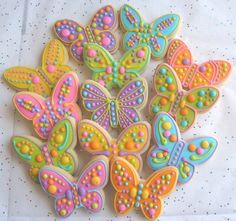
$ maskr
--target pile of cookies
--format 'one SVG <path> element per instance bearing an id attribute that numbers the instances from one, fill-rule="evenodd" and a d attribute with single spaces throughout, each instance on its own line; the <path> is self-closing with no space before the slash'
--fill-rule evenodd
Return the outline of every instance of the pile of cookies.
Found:
<path id="1" fill-rule="evenodd" d="M 16 66 L 4 71 L 4 78 L 9 85 L 19 91 L 13 98 L 13 102 L 18 112 L 26 119 L 32 121 L 33 127 L 39 138 L 30 136 L 13 136 L 12 145 L 17 155 L 29 165 L 29 176 L 44 189 L 46 193 L 55 198 L 55 210 L 58 216 L 67 217 L 77 208 L 84 207 L 93 212 L 98 212 L 103 208 L 104 200 L 102 189 L 107 185 L 109 178 L 116 192 L 114 199 L 114 207 L 117 214 L 125 214 L 134 208 L 140 209 L 146 218 L 150 220 L 157 220 L 163 209 L 163 199 L 175 189 L 177 182 L 184 184 L 190 180 L 194 173 L 195 166 L 208 160 L 214 153 L 218 144 L 216 139 L 212 137 L 201 137 L 186 141 L 181 138 L 181 132 L 187 131 L 194 124 L 197 114 L 207 111 L 214 105 L 220 96 L 219 91 L 215 86 L 223 82 L 228 76 L 231 70 L 231 65 L 225 60 L 210 60 L 200 65 L 194 63 L 189 48 L 181 39 L 171 39 L 180 25 L 180 17 L 175 14 L 164 15 L 150 23 L 145 22 L 136 9 L 126 4 L 116 13 L 113 7 L 109 5 L 102 7 L 95 15 L 89 25 L 85 27 L 74 21 L 66 19 L 54 22 L 54 30 L 58 39 L 52 39 L 45 47 L 42 58 L 42 65 L 36 69 Z M 139 77 L 148 66 L 151 58 L 165 61 L 157 66 L 153 80 L 153 87 L 155 91 L 147 106 L 148 94 L 148 85 L 146 79 Z M 81 65 L 85 65 L 91 73 L 91 79 L 85 81 L 80 84 L 77 75 L 67 64 L 68 53 L 65 46 L 69 46 L 70 55 Z M 78 173 L 79 160 L 75 149 L 77 145 L 91 154 L 91 160 L 80 173 L 79 179 L 72 176 Z M 113 33 L 119 25 L 123 30 L 122 47 L 125 52 L 119 60 L 115 60 L 111 54 L 116 52 L 118 48 L 118 41 Z M 147 163 L 154 171 L 148 179 L 144 180 L 140 179 L 139 173 L 142 169 L 143 163 L 141 156 L 144 152 L 147 156 Z M 148 108 L 152 119 L 152 125 L 142 119 L 140 112 L 143 108 Z M 77 103 L 80 99 L 84 111 L 91 113 L 91 119 L 83 119 L 81 110 Z M 109 130 L 119 128 L 123 129 L 118 137 L 111 137 Z M 114 97 L 112 93 L 114 88 L 119 89 L 118 95 Z M 150 147 L 151 135 L 154 145 Z"/>

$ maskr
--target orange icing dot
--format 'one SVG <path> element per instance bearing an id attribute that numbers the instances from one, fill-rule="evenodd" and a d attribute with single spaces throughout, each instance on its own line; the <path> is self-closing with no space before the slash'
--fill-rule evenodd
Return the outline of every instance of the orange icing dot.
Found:
<path id="1" fill-rule="evenodd" d="M 43 156 L 40 154 L 38 154 L 35 158 L 36 161 L 38 162 L 42 162 L 43 160 Z"/>
<path id="2" fill-rule="evenodd" d="M 187 98 L 187 100 L 191 103 L 195 101 L 195 96 L 193 95 L 188 95 Z"/>
<path id="3" fill-rule="evenodd" d="M 195 152 L 196 148 L 197 147 L 193 144 L 189 144 L 188 149 L 190 152 Z"/>
<path id="4" fill-rule="evenodd" d="M 91 149 L 95 150 L 99 148 L 100 147 L 99 142 L 95 141 L 91 141 L 90 146 Z"/>
<path id="5" fill-rule="evenodd" d="M 175 89 L 175 85 L 173 84 L 169 84 L 167 87 L 169 91 L 174 91 Z"/>
<path id="6" fill-rule="evenodd" d="M 161 98 L 159 103 L 162 105 L 168 104 L 167 103 L 167 99 L 165 98 Z"/>
<path id="7" fill-rule="evenodd" d="M 188 109 L 186 108 L 182 108 L 180 111 L 181 115 L 186 116 L 188 113 Z"/>
<path id="8" fill-rule="evenodd" d="M 52 157 L 56 157 L 58 154 L 59 153 L 55 150 L 51 150 L 50 154 L 51 154 Z"/>
<path id="9" fill-rule="evenodd" d="M 125 148 L 130 150 L 134 148 L 135 147 L 135 143 L 133 141 L 129 141 L 125 144 Z"/>
<path id="10" fill-rule="evenodd" d="M 171 135 L 170 135 L 169 139 L 171 142 L 175 142 L 177 140 L 177 136 L 173 134 Z"/>

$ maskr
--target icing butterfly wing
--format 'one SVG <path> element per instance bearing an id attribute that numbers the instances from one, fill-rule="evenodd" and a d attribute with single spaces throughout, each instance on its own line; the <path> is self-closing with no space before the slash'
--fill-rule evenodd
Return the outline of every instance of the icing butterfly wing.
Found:
<path id="1" fill-rule="evenodd" d="M 75 147 L 77 140 L 75 120 L 74 118 L 68 117 L 69 118 L 65 118 L 57 123 L 53 128 L 49 136 L 48 143 L 48 148 L 54 165 L 59 167 L 67 172 L 71 174 L 73 174 L 76 168 L 77 169 L 78 168 L 77 157 L 75 152 L 73 148 Z"/>
<path id="2" fill-rule="evenodd" d="M 152 147 L 148 153 L 147 156 L 148 165 L 154 170 L 157 170 L 162 168 L 168 165 L 168 163 L 172 156 L 172 152 L 176 145 L 180 142 L 181 138 L 181 136 L 177 125 L 173 118 L 168 114 L 163 112 L 159 112 L 156 116 L 153 121 L 153 137 L 156 143 L 156 146 Z"/>
<path id="3" fill-rule="evenodd" d="M 80 144 L 81 147 L 85 150 L 93 155 L 104 155 L 108 157 L 112 156 L 111 155 L 111 148 L 110 150 L 111 143 L 111 139 L 110 135 L 105 129 L 94 122 L 90 120 L 83 120 L 78 123 L 78 137 Z"/>
<path id="4" fill-rule="evenodd" d="M 172 110 L 174 101 L 175 103 L 176 95 L 183 92 L 180 91 L 181 86 L 173 71 L 170 66 L 166 64 L 162 64 L 157 66 L 157 68 L 154 75 L 153 81 L 155 92 L 157 93 L 150 102 L 149 107 L 149 111 L 151 115 L 153 115 L 157 113 L 162 111 L 165 112 L 169 112 Z"/>
<path id="5" fill-rule="evenodd" d="M 79 64 L 83 64 L 83 46 L 85 42 L 88 42 L 88 39 L 85 33 L 85 30 L 83 26 L 76 22 L 72 20 L 67 19 L 63 19 L 56 22 L 55 22 L 54 26 L 54 30 L 57 36 L 64 44 L 69 45 L 70 45 L 70 52 L 72 56 Z"/>
<path id="6" fill-rule="evenodd" d="M 114 35 L 110 30 L 114 30 L 117 26 L 117 17 L 114 9 L 111 5 L 107 5 L 98 10 L 98 11 L 93 18 L 90 24 L 90 28 L 96 42 L 111 53 L 113 53 L 116 51 L 117 47 L 116 48 L 117 41 Z"/>
<path id="7" fill-rule="evenodd" d="M 39 178 L 40 184 L 44 191 L 55 199 L 55 210 L 58 216 L 63 217 L 68 217 L 73 211 L 75 207 L 73 196 L 72 188 L 73 184 L 73 178 L 67 174 L 68 175 L 63 175 L 63 171 L 59 168 L 51 166 L 49 167 L 46 166 L 41 169 L 39 173 Z"/>
<path id="8" fill-rule="evenodd" d="M 117 191 L 115 195 L 114 202 L 115 211 L 120 214 L 125 214 L 129 212 L 129 211 L 133 209 L 135 202 L 135 198 L 136 194 L 135 190 L 138 184 L 138 174 L 136 170 L 124 159 L 119 157 L 115 157 L 111 160 L 110 167 L 110 180 L 115 190 Z M 122 173 L 120 172 L 125 171 Z M 132 197 L 129 196 L 131 195 Z"/>
<path id="9" fill-rule="evenodd" d="M 195 88 L 187 92 L 183 97 L 180 103 L 176 116 L 175 115 L 176 119 L 178 125 L 181 132 L 183 132 L 190 128 L 193 124 L 195 120 L 197 112 L 198 113 L 205 112 L 207 111 L 215 104 L 219 97 L 219 93 L 218 89 L 210 86 L 206 86 L 205 88 L 204 86 L 202 87 Z"/>
<path id="10" fill-rule="evenodd" d="M 141 209 L 146 218 L 150 220 L 155 220 L 159 217 L 162 212 L 163 208 L 163 202 L 162 198 L 163 198 L 169 195 L 175 188 L 177 182 L 178 176 L 178 170 L 174 167 L 166 167 L 162 169 L 153 173 L 147 180 L 145 184 L 144 183 L 143 193 L 147 193 L 146 196 L 148 197 L 141 197 L 143 198 L 141 204 Z M 154 206 L 150 207 L 150 205 L 151 204 Z M 152 195 L 152 197 L 149 196 Z"/>
<path id="11" fill-rule="evenodd" d="M 131 125 L 124 130 L 122 132 L 117 139 L 118 151 L 118 155 L 121 157 L 125 158 L 128 162 L 132 164 L 137 171 L 140 171 L 142 167 L 142 163 L 141 154 L 146 151 L 149 146 L 150 140 L 151 127 L 150 127 L 149 123 L 142 121 L 144 122 L 141 122 L 135 123 Z"/>
<path id="12" fill-rule="evenodd" d="M 99 212 L 103 207 L 104 203 L 103 198 L 104 198 L 103 193 L 101 190 L 105 187 L 108 181 L 108 159 L 105 157 L 100 156 L 99 158 L 94 158 L 84 170 L 77 183 L 78 187 L 78 192 L 81 199 L 82 206 L 86 207 L 86 208 L 92 212 Z"/>
<path id="13" fill-rule="evenodd" d="M 139 78 L 133 80 L 124 86 L 119 93 L 116 100 L 118 104 L 117 111 L 117 115 L 112 116 L 111 122 L 115 122 L 119 121 L 119 125 L 123 128 L 125 128 L 133 123 L 140 121 L 141 118 L 139 113 L 138 110 L 142 109 L 146 104 L 148 93 L 147 89 L 148 87 L 146 80 L 143 78 Z"/>
<path id="14" fill-rule="evenodd" d="M 12 139 L 12 144 L 14 149 L 19 157 L 25 162 L 31 166 L 29 170 L 29 173 L 31 177 L 34 181 L 38 183 L 39 182 L 38 177 L 38 173 L 40 168 L 46 165 L 46 162 L 43 155 L 40 147 L 42 144 L 39 140 L 33 137 L 13 136 Z"/>
<path id="15" fill-rule="evenodd" d="M 91 119 L 99 124 L 104 128 L 107 130 L 110 126 L 114 127 L 117 126 L 118 120 L 116 124 L 114 124 L 114 121 L 111 121 L 112 115 L 111 117 L 110 110 L 110 106 L 111 96 L 109 92 L 102 86 L 98 83 L 90 80 L 87 80 L 82 84 L 81 88 L 80 93 L 83 105 L 86 110 L 90 112 L 93 112 Z"/>
<path id="16" fill-rule="evenodd" d="M 49 96 L 51 92 L 51 88 L 50 87 L 45 80 L 43 75 L 41 74 L 40 74 L 39 70 L 25 67 L 16 66 L 5 70 L 3 74 L 3 76 L 6 81 L 10 86 L 19 91 L 27 91 L 34 92 L 41 95 L 45 97 Z"/>
<path id="17" fill-rule="evenodd" d="M 152 35 L 150 37 L 148 44 L 149 45 L 151 49 L 152 57 L 155 59 L 161 59 L 165 54 L 167 49 L 168 43 L 168 39 L 172 37 L 176 32 L 179 26 L 180 21 L 180 17 L 178 15 L 174 14 L 167 14 L 155 20 L 150 26 Z"/>
<path id="18" fill-rule="evenodd" d="M 222 60 L 210 60 L 200 65 L 194 64 L 192 58 L 191 52 L 187 46 L 182 40 L 176 39 L 171 42 L 169 46 L 166 58 L 167 63 L 173 67 L 177 74 L 184 88 L 188 90 L 197 87 L 202 86 L 213 85 L 217 85 L 221 83 L 228 77 L 231 70 L 231 66 L 229 62 Z"/>
<path id="19" fill-rule="evenodd" d="M 178 164 L 177 167 L 179 170 L 179 177 L 178 179 L 180 183 L 184 183 L 188 182 L 191 178 L 194 172 L 194 166 L 200 164 L 204 163 L 206 161 L 212 156 L 216 149 L 218 145 L 218 143 L 216 139 L 211 137 L 202 137 L 194 139 L 193 139 L 187 142 L 183 151 L 181 154 L 181 159 Z"/>

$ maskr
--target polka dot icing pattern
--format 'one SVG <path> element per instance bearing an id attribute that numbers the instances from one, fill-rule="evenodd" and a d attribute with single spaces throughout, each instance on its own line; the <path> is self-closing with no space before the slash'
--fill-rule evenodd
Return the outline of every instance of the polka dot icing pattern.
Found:
<path id="1" fill-rule="evenodd" d="M 145 122 L 134 123 L 128 127 L 124 130 L 122 132 L 117 139 L 113 139 L 108 132 L 96 123 L 92 121 L 88 120 L 82 120 L 78 125 L 78 136 L 81 147 L 85 150 L 93 155 L 106 155 L 110 160 L 114 156 L 119 156 L 125 159 L 134 166 L 135 169 L 141 171 L 142 167 L 142 160 L 140 155 L 149 147 L 150 139 L 150 127 L 149 123 Z"/>
<path id="2" fill-rule="evenodd" d="M 111 89 L 115 87 L 119 87 L 120 88 L 127 84 L 130 81 L 137 77 L 142 73 L 143 73 L 150 60 L 150 48 L 144 45 L 140 45 L 128 51 L 117 61 L 115 61 L 108 51 L 96 44 L 92 43 L 89 43 L 84 46 L 84 52 L 83 50 L 84 57 L 84 61 L 87 66 L 92 72 L 92 79 L 108 89 Z"/>
<path id="3" fill-rule="evenodd" d="M 192 54 L 186 44 L 182 41 L 178 39 L 174 39 L 170 44 L 167 52 L 166 61 L 175 71 L 182 84 L 183 88 L 188 90 L 199 86 L 216 85 L 221 83 L 229 76 L 231 69 L 231 65 L 229 62 L 222 60 L 210 60 L 200 65 L 194 63 L 192 58 Z"/>
<path id="4" fill-rule="evenodd" d="M 138 111 L 142 109 L 146 105 L 148 94 L 147 83 L 144 78 L 138 78 L 130 82 L 119 92 L 117 97 L 112 97 L 107 89 L 102 86 L 94 81 L 88 80 L 82 84 L 80 92 L 83 106 L 88 111 L 93 113 L 91 119 L 99 124 L 107 130 L 111 127 L 115 128 L 119 126 L 125 128 L 132 124 L 132 123 L 140 121 L 141 117 Z"/>
<path id="5" fill-rule="evenodd" d="M 112 160 L 110 167 L 110 179 L 113 186 L 117 192 L 114 199 L 114 206 L 117 213 L 122 215 L 126 214 L 134 208 L 136 209 L 140 209 L 146 218 L 150 220 L 155 220 L 159 217 L 162 212 L 163 208 L 163 198 L 170 194 L 174 189 L 176 185 L 178 176 L 178 170 L 174 167 L 166 167 L 160 170 L 155 172 L 146 180 L 140 180 L 138 173 L 134 169 L 127 161 L 119 157 L 117 157 Z"/>
<path id="6" fill-rule="evenodd" d="M 164 57 L 167 49 L 168 44 L 168 40 L 174 35 L 177 30 L 179 26 L 180 21 L 180 17 L 175 14 L 171 14 L 165 15 L 155 20 L 151 23 L 145 23 L 142 18 L 138 11 L 129 5 L 126 4 L 121 7 L 120 12 L 120 16 L 121 26 L 125 33 L 122 43 L 123 43 L 123 48 L 125 51 L 129 50 L 133 47 L 135 47 L 140 44 L 144 44 L 150 46 L 151 50 L 152 57 L 155 59 L 160 59 Z"/>
<path id="7" fill-rule="evenodd" d="M 149 105 L 149 112 L 153 115 L 161 111 L 167 112 L 174 117 L 177 122 L 179 128 L 181 132 L 188 130 L 193 124 L 198 113 L 206 112 L 215 104 L 219 97 L 219 92 L 217 88 L 210 86 L 204 86 L 195 88 L 187 92 L 182 89 L 181 84 L 174 70 L 167 64 L 162 64 L 157 67 L 154 77 L 154 87 L 157 94 L 155 96 L 151 101 Z"/>
<path id="8" fill-rule="evenodd" d="M 30 176 L 34 181 L 38 182 L 38 173 L 41 168 L 46 165 L 53 165 L 57 166 L 71 174 L 73 174 L 75 170 L 78 166 L 78 159 L 74 150 L 75 146 L 77 142 L 76 127 L 75 120 L 70 117 L 65 118 L 57 123 L 52 130 L 46 143 L 42 143 L 41 141 L 34 137 L 26 136 L 13 136 L 12 141 L 13 147 L 19 157 L 23 160 L 30 165 L 29 172 Z"/>
<path id="9" fill-rule="evenodd" d="M 24 67 L 16 66 L 5 70 L 3 76 L 7 83 L 11 86 L 17 90 L 22 91 L 27 91 L 34 92 L 44 97 L 47 97 L 51 95 L 52 88 L 56 85 L 57 81 L 61 78 L 61 76 L 68 72 L 73 70 L 68 66 L 64 64 L 67 63 L 68 56 L 67 52 L 65 48 L 61 42 L 55 39 L 53 39 L 46 45 L 43 53 L 42 60 L 42 66 L 35 69 Z"/>
<path id="10" fill-rule="evenodd" d="M 46 99 L 34 93 L 28 92 L 20 92 L 16 94 L 13 98 L 13 102 L 16 108 L 21 115 L 25 118 L 33 121 L 34 129 L 39 136 L 44 139 L 47 139 L 54 125 L 61 119 L 67 116 L 70 116 L 74 118 L 78 121 L 82 118 L 80 109 L 76 103 L 78 92 L 78 79 L 75 73 L 67 73 L 59 80 L 52 92 L 52 96 Z"/>
<path id="11" fill-rule="evenodd" d="M 118 46 L 117 40 L 112 32 L 116 29 L 117 25 L 117 21 L 116 14 L 113 7 L 110 5 L 108 5 L 103 7 L 96 13 L 91 22 L 88 26 L 84 27 L 78 23 L 72 20 L 65 19 L 55 22 L 54 29 L 56 34 L 60 40 L 66 44 L 70 44 L 70 51 L 72 56 L 79 64 L 83 64 L 83 48 L 85 42 L 93 42 L 97 43 L 103 47 L 111 53 L 115 52 Z"/>
<path id="12" fill-rule="evenodd" d="M 164 167 L 169 166 L 174 166 L 178 168 L 179 172 L 179 176 L 178 181 L 181 183 L 185 183 L 189 181 L 193 175 L 195 169 L 195 165 L 201 164 L 208 160 L 212 156 L 216 149 L 218 144 L 215 138 L 209 137 L 203 137 L 197 138 L 187 141 L 182 140 L 181 137 L 180 132 L 176 123 L 172 117 L 166 113 L 160 112 L 156 117 L 153 122 L 153 136 L 157 146 L 152 147 L 149 152 L 147 157 L 148 159 L 148 165 L 154 170 L 158 170 Z"/>
<path id="13" fill-rule="evenodd" d="M 72 177 L 68 174 L 56 167 L 45 167 L 41 169 L 39 173 L 39 177 L 40 183 L 45 192 L 56 199 L 55 204 L 55 210 L 58 216 L 63 217 L 68 217 L 73 211 L 75 209 L 83 207 L 87 209 L 92 212 L 99 212 L 103 208 L 104 200 L 103 192 L 99 189 L 101 189 L 107 184 L 108 180 L 108 170 L 107 159 L 104 157 L 99 157 L 92 160 L 84 169 L 80 178 L 76 179 Z"/>

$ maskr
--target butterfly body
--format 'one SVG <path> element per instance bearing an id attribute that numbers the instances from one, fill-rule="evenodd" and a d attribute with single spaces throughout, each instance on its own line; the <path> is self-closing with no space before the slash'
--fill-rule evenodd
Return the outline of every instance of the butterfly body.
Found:
<path id="1" fill-rule="evenodd" d="M 153 129 L 153 135 L 156 142 L 157 146 L 152 147 L 147 156 L 148 160 L 148 164 L 153 170 L 157 170 L 162 168 L 166 166 L 175 166 L 179 171 L 179 182 L 184 183 L 188 182 L 194 174 L 195 166 L 204 162 L 208 160 L 213 154 L 217 147 L 217 142 L 214 138 L 210 137 L 201 137 L 187 141 L 181 139 L 180 133 L 177 125 L 172 117 L 166 113 L 160 112 L 154 120 Z"/>
<path id="2" fill-rule="evenodd" d="M 44 139 L 48 137 L 48 135 L 55 124 L 61 119 L 67 116 L 72 116 L 78 121 L 81 117 L 81 112 L 79 108 L 76 103 L 75 103 L 78 91 L 78 79 L 76 75 L 72 73 L 68 73 L 63 76 L 54 88 L 52 96 L 46 99 L 34 93 L 27 92 L 19 92 L 14 96 L 13 101 L 18 111 L 27 119 L 33 121 L 33 125 L 38 135 Z"/>
<path id="3" fill-rule="evenodd" d="M 187 90 L 201 86 L 217 85 L 221 83 L 228 77 L 231 70 L 231 66 L 229 62 L 222 60 L 210 60 L 203 63 L 199 65 L 194 62 L 190 50 L 184 42 L 178 39 L 174 39 L 170 44 L 166 56 L 166 61 L 176 72 L 180 80 L 183 87 Z"/>

